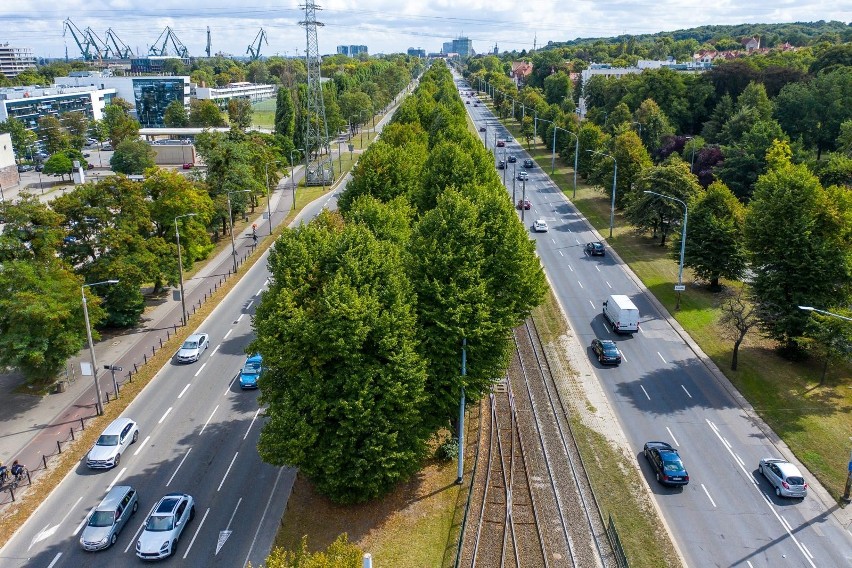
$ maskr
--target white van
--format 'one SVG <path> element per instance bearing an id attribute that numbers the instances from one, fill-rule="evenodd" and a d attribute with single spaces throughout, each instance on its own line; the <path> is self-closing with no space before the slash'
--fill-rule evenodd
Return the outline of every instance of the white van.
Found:
<path id="1" fill-rule="evenodd" d="M 610 323 L 616 333 L 633 333 L 639 331 L 639 312 L 637 308 L 627 295 L 610 295 L 603 303 L 603 314 Z"/>

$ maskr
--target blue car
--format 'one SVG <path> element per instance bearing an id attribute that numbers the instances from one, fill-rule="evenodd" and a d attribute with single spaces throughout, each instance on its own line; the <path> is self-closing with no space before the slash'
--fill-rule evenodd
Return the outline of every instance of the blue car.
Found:
<path id="1" fill-rule="evenodd" d="M 262 356 L 259 354 L 255 354 L 248 357 L 240 373 L 239 381 L 241 389 L 254 389 L 258 388 L 257 382 L 262 372 Z"/>

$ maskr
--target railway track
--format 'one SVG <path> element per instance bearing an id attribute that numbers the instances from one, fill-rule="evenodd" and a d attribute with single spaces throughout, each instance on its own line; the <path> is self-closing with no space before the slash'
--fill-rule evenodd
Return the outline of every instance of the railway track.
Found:
<path id="1" fill-rule="evenodd" d="M 568 421 L 567 416 L 533 324 L 528 321 L 513 332 L 516 349 L 506 377 L 495 385 L 487 400 L 480 405 L 478 462 L 472 482 L 469 511 L 457 566 L 475 568 L 533 567 L 554 568 L 583 568 L 616 566 L 615 559 Z"/>

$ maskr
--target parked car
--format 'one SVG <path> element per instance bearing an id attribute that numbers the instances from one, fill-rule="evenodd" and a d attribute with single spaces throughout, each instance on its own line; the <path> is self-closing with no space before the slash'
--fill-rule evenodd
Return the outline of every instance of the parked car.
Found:
<path id="1" fill-rule="evenodd" d="M 515 155 L 511 154 L 509 155 L 508 155 L 507 159 L 509 163 L 516 163 L 517 159 Z"/>
<path id="2" fill-rule="evenodd" d="M 183 363 L 196 362 L 200 357 L 201 353 L 209 347 L 209 335 L 205 333 L 197 333 L 189 336 L 182 345 L 176 356 L 178 362 Z"/>
<path id="3" fill-rule="evenodd" d="M 526 171 L 520 170 L 517 175 L 517 179 L 521 181 L 525 181 L 529 179 L 528 174 Z"/>
<path id="4" fill-rule="evenodd" d="M 34 166 L 30 164 L 22 164 L 17 166 L 17 171 L 20 173 L 32 171 L 34 170 Z"/>
<path id="5" fill-rule="evenodd" d="M 259 354 L 254 354 L 248 357 L 240 373 L 239 380 L 241 389 L 254 389 L 258 387 L 257 383 L 262 373 L 262 356 Z"/>
<path id="6" fill-rule="evenodd" d="M 129 519 L 138 509 L 138 498 L 136 490 L 129 486 L 114 486 L 102 501 L 90 514 L 79 540 L 81 546 L 84 550 L 91 551 L 103 550 L 116 543 L 118 535 Z"/>
<path id="7" fill-rule="evenodd" d="M 533 168 L 534 166 L 533 160 L 528 158 L 524 160 L 523 165 L 524 168 Z"/>
<path id="8" fill-rule="evenodd" d="M 804 498 L 807 494 L 807 490 L 808 486 L 798 468 L 785 460 L 773 458 L 764 458 L 760 460 L 758 468 L 760 472 L 770 483 L 775 489 L 776 496 L 783 497 Z"/>
<path id="9" fill-rule="evenodd" d="M 585 251 L 588 255 L 593 256 L 605 256 L 605 247 L 602 243 L 598 241 L 593 241 L 595 242 L 590 242 L 585 245 Z"/>
<path id="10" fill-rule="evenodd" d="M 92 155 L 90 153 L 86 152 L 85 152 L 82 154 L 84 158 L 88 158 Z"/>
<path id="11" fill-rule="evenodd" d="M 112 144 L 104 144 L 101 148 L 102 150 L 107 151 L 112 151 L 113 149 L 114 148 L 110 145 Z"/>
<path id="12" fill-rule="evenodd" d="M 122 417 L 115 420 L 107 427 L 87 454 L 86 463 L 89 468 L 98 469 L 111 468 L 119 465 L 122 453 L 132 444 L 136 442 L 139 434 L 137 424 L 130 418 Z"/>
<path id="13" fill-rule="evenodd" d="M 539 218 L 534 221 L 533 226 L 533 230 L 536 232 L 548 232 L 548 226 L 546 222 L 543 218 Z"/>
<path id="14" fill-rule="evenodd" d="M 498 164 L 497 165 L 497 169 L 505 169 L 506 165 L 504 160 L 499 160 Z"/>
<path id="15" fill-rule="evenodd" d="M 472 106 L 477 107 L 479 106 L 478 103 L 473 103 L 475 104 Z"/>
<path id="16" fill-rule="evenodd" d="M 687 471 L 684 466 L 677 450 L 667 443 L 658 441 L 645 442 L 643 451 L 645 456 L 655 473 L 658 482 L 665 485 L 687 485 L 689 482 L 689 476 Z"/>
<path id="17" fill-rule="evenodd" d="M 192 169 L 193 165 L 192 163 L 184 163 L 182 167 L 183 167 L 184 170 L 187 170 Z"/>
<path id="18" fill-rule="evenodd" d="M 621 363 L 622 359 L 620 352 L 615 342 L 611 340 L 603 340 L 596 338 L 591 341 L 591 348 L 601 364 L 611 364 L 618 365 Z"/>
<path id="19" fill-rule="evenodd" d="M 526 199 L 522 199 L 518 201 L 517 206 L 518 209 L 530 210 L 531 208 L 531 204 L 530 200 Z"/>
<path id="20" fill-rule="evenodd" d="M 35 171 L 38 172 L 42 172 L 44 168 L 44 164 L 40 163 L 35 166 Z"/>
<path id="21" fill-rule="evenodd" d="M 187 494 L 175 493 L 170 493 L 163 496 L 155 506 L 145 523 L 144 528 L 136 544 L 136 556 L 144 560 L 156 560 L 168 557 L 175 553 L 178 541 L 188 523 L 194 518 L 195 511 L 193 497 Z"/>

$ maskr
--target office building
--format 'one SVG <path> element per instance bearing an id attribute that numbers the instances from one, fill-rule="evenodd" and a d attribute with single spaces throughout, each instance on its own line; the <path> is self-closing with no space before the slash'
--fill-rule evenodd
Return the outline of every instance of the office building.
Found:
<path id="1" fill-rule="evenodd" d="M 407 51 L 407 55 L 421 58 L 425 58 L 426 57 L 426 53 L 424 49 L 420 48 L 409 47 Z"/>
<path id="2" fill-rule="evenodd" d="M 442 47 L 442 53 L 446 55 L 453 52 L 453 45 L 452 41 L 448 41 L 450 42 L 443 42 Z"/>
<path id="3" fill-rule="evenodd" d="M 247 82 L 240 82 L 236 83 L 232 83 L 222 87 L 194 87 L 192 93 L 192 97 L 200 100 L 210 99 L 217 103 L 220 109 L 226 110 L 231 99 L 246 99 L 254 103 L 274 98 L 277 93 L 277 86 L 270 84 L 255 84 Z"/>
<path id="4" fill-rule="evenodd" d="M 75 87 L 55 85 L 49 88 L 33 86 L 4 88 L 0 90 L 0 123 L 12 118 L 19 120 L 29 129 L 38 132 L 38 119 L 43 116 L 51 116 L 58 117 L 66 112 L 77 111 L 82 112 L 91 119 L 98 120 L 103 119 L 103 109 L 116 95 L 116 90 L 111 88 L 98 88 L 94 86 L 85 86 Z"/>
<path id="5" fill-rule="evenodd" d="M 27 69 L 34 69 L 36 66 L 36 61 L 31 48 L 25 48 L 13 47 L 6 43 L 0 45 L 0 73 L 10 79 L 15 77 Z"/>
<path id="6" fill-rule="evenodd" d="M 366 45 L 338 45 L 336 49 L 338 54 L 345 55 L 351 57 L 357 57 L 361 53 L 368 54 L 368 49 Z"/>
<path id="7" fill-rule="evenodd" d="M 461 57 L 466 57 L 473 56 L 475 53 L 472 46 L 472 40 L 466 37 L 460 37 L 452 40 L 452 47 L 451 52 L 456 53 Z"/>

